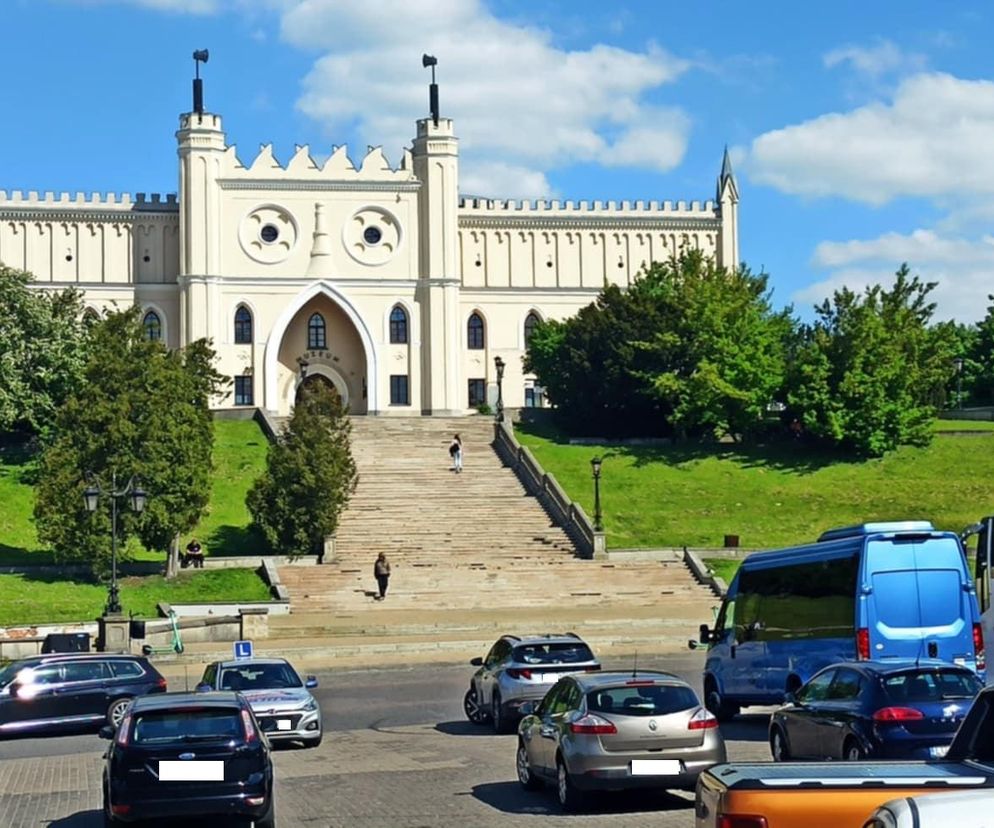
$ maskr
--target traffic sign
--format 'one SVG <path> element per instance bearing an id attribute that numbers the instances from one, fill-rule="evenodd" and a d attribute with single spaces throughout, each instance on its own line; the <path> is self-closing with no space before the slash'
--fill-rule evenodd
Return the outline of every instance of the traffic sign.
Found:
<path id="1" fill-rule="evenodd" d="M 251 659 L 253 656 L 253 645 L 251 640 L 234 641 L 234 658 L 238 660 L 245 659 Z"/>

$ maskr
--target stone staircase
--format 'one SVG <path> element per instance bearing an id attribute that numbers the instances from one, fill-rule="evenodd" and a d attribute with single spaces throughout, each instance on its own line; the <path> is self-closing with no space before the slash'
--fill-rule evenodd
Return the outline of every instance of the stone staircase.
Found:
<path id="1" fill-rule="evenodd" d="M 486 627 L 513 627 L 517 618 L 523 624 L 532 610 L 567 607 L 604 625 L 625 623 L 635 607 L 643 607 L 638 616 L 666 618 L 670 636 L 674 619 L 684 619 L 691 634 L 700 621 L 711 621 L 711 591 L 696 583 L 678 555 L 662 560 L 591 561 L 578 558 L 570 538 L 552 522 L 538 501 L 528 495 L 512 470 L 505 468 L 491 446 L 493 428 L 489 417 L 457 418 L 353 417 L 353 451 L 359 471 L 359 483 L 337 531 L 336 560 L 319 566 L 287 566 L 279 573 L 291 596 L 292 615 L 272 619 L 273 635 L 299 635 L 382 633 L 374 617 L 398 611 L 430 611 L 440 617 L 437 623 L 418 622 L 417 629 L 430 635 L 440 626 L 446 613 L 465 628 L 478 616 Z M 374 603 L 373 562 L 379 550 L 386 553 L 393 569 L 387 601 Z M 453 473 L 447 447 L 456 431 L 464 443 L 464 472 Z"/>

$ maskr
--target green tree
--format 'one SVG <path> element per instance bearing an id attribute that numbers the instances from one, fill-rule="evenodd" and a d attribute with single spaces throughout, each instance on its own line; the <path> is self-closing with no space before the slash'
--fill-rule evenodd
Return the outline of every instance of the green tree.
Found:
<path id="1" fill-rule="evenodd" d="M 15 270 L 0 264 L 0 432 L 19 430 L 42 435 L 52 424 L 56 410 L 78 387 L 82 379 L 89 338 L 82 317 L 82 296 L 74 287 L 61 291 L 31 289 L 32 275 L 26 272 Z"/>
<path id="2" fill-rule="evenodd" d="M 974 334 L 966 350 L 966 358 L 963 369 L 963 379 L 964 393 L 969 395 L 970 404 L 980 406 L 994 405 L 994 295 L 988 295 L 989 304 L 984 318 L 976 324 Z"/>
<path id="3" fill-rule="evenodd" d="M 107 492 L 116 476 L 119 488 L 135 475 L 148 493 L 147 509 L 141 516 L 121 507 L 118 516 L 119 558 L 127 558 L 127 540 L 136 536 L 150 549 L 167 550 L 180 532 L 189 530 L 203 514 L 209 497 L 213 430 L 209 409 L 210 396 L 222 384 L 212 368 L 213 353 L 208 342 L 198 342 L 181 352 L 171 352 L 163 344 L 146 339 L 138 307 L 108 315 L 93 327 L 91 352 L 81 388 L 57 411 L 55 430 L 40 459 L 35 514 L 40 539 L 52 547 L 58 561 L 89 564 L 98 575 L 110 569 L 111 498 L 101 498 L 99 510 L 92 515 L 83 508 L 84 473 L 91 472 Z"/>
<path id="4" fill-rule="evenodd" d="M 305 389 L 286 428 L 269 448 L 266 473 L 252 486 L 247 498 L 247 504 L 254 521 L 274 552 L 295 556 L 312 553 L 320 549 L 325 538 L 334 532 L 357 482 L 357 473 L 350 446 L 351 423 L 337 393 L 321 384 Z"/>
<path id="5" fill-rule="evenodd" d="M 952 374 L 956 340 L 948 326 L 928 326 L 936 306 L 927 299 L 935 285 L 911 276 L 906 264 L 901 266 L 889 291 L 876 284 L 860 295 L 844 287 L 816 308 L 817 321 L 805 330 L 790 371 L 787 396 L 791 409 L 799 414 L 807 432 L 819 439 L 870 456 L 879 456 L 901 444 L 928 445 L 932 436 L 931 424 Z"/>

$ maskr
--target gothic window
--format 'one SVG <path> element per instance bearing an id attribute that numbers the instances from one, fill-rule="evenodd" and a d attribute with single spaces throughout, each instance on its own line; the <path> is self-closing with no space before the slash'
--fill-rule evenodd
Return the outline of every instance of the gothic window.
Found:
<path id="1" fill-rule="evenodd" d="M 310 318 L 308 322 L 308 349 L 326 349 L 326 326 L 325 321 L 322 315 L 318 313 L 314 313 Z"/>
<path id="2" fill-rule="evenodd" d="M 146 339 L 150 341 L 161 341 L 162 335 L 162 329 L 160 317 L 155 311 L 149 310 L 145 315 L 143 319 L 143 325 Z"/>
<path id="3" fill-rule="evenodd" d="M 408 320 L 406 312 L 400 305 L 394 307 L 390 315 L 389 324 L 390 344 L 406 344 L 408 341 Z"/>
<path id="4" fill-rule="evenodd" d="M 524 325 L 524 344 L 527 349 L 530 340 L 535 331 L 536 326 L 540 323 L 541 320 L 535 312 L 530 312 L 526 318 Z"/>
<path id="5" fill-rule="evenodd" d="M 234 317 L 234 342 L 237 344 L 249 344 L 253 341 L 252 320 L 252 316 L 249 310 L 244 306 L 239 306 L 236 311 Z"/>
<path id="6" fill-rule="evenodd" d="M 480 350 L 484 349 L 484 324 L 482 319 L 475 311 L 469 318 L 467 328 L 467 335 L 468 339 L 467 348 L 473 350 Z"/>

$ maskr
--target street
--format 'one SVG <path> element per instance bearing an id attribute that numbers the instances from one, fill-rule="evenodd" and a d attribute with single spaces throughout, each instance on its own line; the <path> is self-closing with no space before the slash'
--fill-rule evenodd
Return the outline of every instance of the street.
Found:
<path id="1" fill-rule="evenodd" d="M 655 826 L 688 826 L 693 819 L 690 794 L 612 794 L 595 797 L 588 815 L 564 817 L 550 788 L 533 794 L 521 790 L 514 774 L 514 735 L 496 736 L 488 729 L 467 723 L 460 703 L 473 668 L 449 665 L 419 665 L 415 667 L 346 671 L 316 671 L 321 684 L 315 693 L 324 711 L 325 740 L 318 749 L 277 749 L 277 814 L 280 826 L 354 826 L 411 828 L 519 825 L 522 814 L 535 826 L 562 824 L 564 820 L 608 826 L 643 826 L 650 812 Z M 43 824 L 60 828 L 98 828 L 103 825 L 100 796 L 103 743 L 94 733 L 68 736 L 12 739 L 0 742 L 0 823 L 7 828 L 34 828 Z M 723 728 L 731 759 L 768 759 L 765 715 L 748 715 Z M 643 669 L 670 669 L 699 686 L 701 655 L 687 653 L 674 657 L 639 660 Z M 631 669 L 632 660 L 609 658 L 605 668 Z M 171 689 L 183 690 L 183 678 L 171 681 Z"/>

